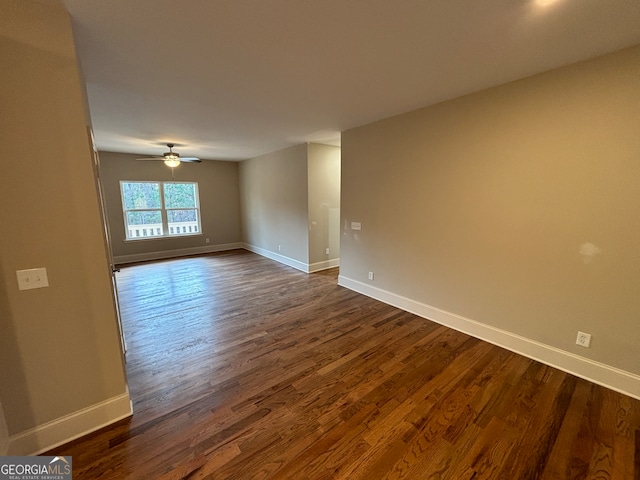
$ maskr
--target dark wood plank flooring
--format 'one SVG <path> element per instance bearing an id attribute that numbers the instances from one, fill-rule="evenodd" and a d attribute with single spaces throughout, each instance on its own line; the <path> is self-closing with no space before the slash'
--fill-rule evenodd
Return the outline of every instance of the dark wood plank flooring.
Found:
<path id="1" fill-rule="evenodd" d="M 337 286 L 337 269 L 308 275 L 247 252 L 233 252 L 125 267 L 118 276 L 122 314 L 128 345 L 128 376 L 135 416 L 48 453 L 73 456 L 74 479 L 431 479 L 435 480 L 524 479 L 640 479 L 640 402 Z"/>

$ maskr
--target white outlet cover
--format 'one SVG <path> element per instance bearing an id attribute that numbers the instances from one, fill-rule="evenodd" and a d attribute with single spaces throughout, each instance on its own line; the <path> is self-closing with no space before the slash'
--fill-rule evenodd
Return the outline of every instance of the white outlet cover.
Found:
<path id="1" fill-rule="evenodd" d="M 20 270 L 16 271 L 18 286 L 19 290 L 25 290 L 41 288 L 50 286 L 49 285 L 46 268 L 35 268 L 31 269 Z"/>
<path id="2" fill-rule="evenodd" d="M 576 344 L 582 346 L 586 348 L 590 348 L 591 334 L 586 333 L 582 332 L 579 331 L 577 335 L 576 342 Z"/>

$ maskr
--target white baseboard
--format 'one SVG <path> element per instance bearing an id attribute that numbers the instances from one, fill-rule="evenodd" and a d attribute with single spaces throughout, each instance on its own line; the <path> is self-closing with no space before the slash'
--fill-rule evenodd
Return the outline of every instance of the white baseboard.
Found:
<path id="1" fill-rule="evenodd" d="M 270 259 L 297 269 L 306 273 L 312 273 L 339 266 L 340 262 L 339 258 L 308 264 L 262 248 L 249 244 L 243 243 L 242 248 Z"/>
<path id="2" fill-rule="evenodd" d="M 235 243 L 212 245 L 207 245 L 203 246 L 179 249 L 141 253 L 137 254 L 114 256 L 114 263 L 118 265 L 145 261 L 158 260 L 185 256 L 219 252 L 243 248 L 243 244 L 238 242 L 239 243 Z"/>
<path id="3" fill-rule="evenodd" d="M 305 263 L 265 249 L 252 245 L 246 243 L 242 243 L 242 248 L 270 259 L 289 266 L 309 274 L 309 265 Z"/>
<path id="4" fill-rule="evenodd" d="M 332 268 L 339 267 L 340 263 L 340 258 L 335 258 L 337 259 L 332 259 L 320 262 L 313 263 L 309 265 L 308 272 L 312 273 Z"/>
<path id="5" fill-rule="evenodd" d="M 208 245 L 206 246 L 172 250 L 148 252 L 137 254 L 114 256 L 114 263 L 118 265 L 147 261 L 159 260 L 184 256 L 203 254 L 238 249 L 244 249 L 295 268 L 306 273 L 311 273 L 339 266 L 340 258 L 308 264 L 291 258 L 259 247 L 244 243 L 229 243 L 231 244 Z"/>
<path id="6" fill-rule="evenodd" d="M 132 405 L 128 391 L 120 395 L 47 423 L 9 437 L 8 456 L 37 455 L 128 417 L 133 414 Z"/>
<path id="7" fill-rule="evenodd" d="M 471 319 L 404 297 L 340 275 L 338 280 L 338 284 L 352 290 L 427 319 L 488 342 L 605 387 L 640 400 L 640 376 L 614 367 L 579 356 L 570 352 L 565 351 Z"/>

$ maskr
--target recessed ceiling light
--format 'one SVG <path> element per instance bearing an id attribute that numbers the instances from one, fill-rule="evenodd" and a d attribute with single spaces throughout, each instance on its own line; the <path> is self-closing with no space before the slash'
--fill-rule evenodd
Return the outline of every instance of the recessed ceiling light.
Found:
<path id="1" fill-rule="evenodd" d="M 535 2 L 538 6 L 543 7 L 545 7 L 554 4 L 561 0 L 535 0 Z"/>

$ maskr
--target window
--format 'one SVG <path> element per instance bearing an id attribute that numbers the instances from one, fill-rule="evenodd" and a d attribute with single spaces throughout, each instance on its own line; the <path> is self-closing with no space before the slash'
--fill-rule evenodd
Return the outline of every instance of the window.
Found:
<path id="1" fill-rule="evenodd" d="M 198 183 L 154 182 L 138 182 L 120 181 L 126 236 L 127 240 L 200 234 L 201 230 L 199 208 Z"/>

